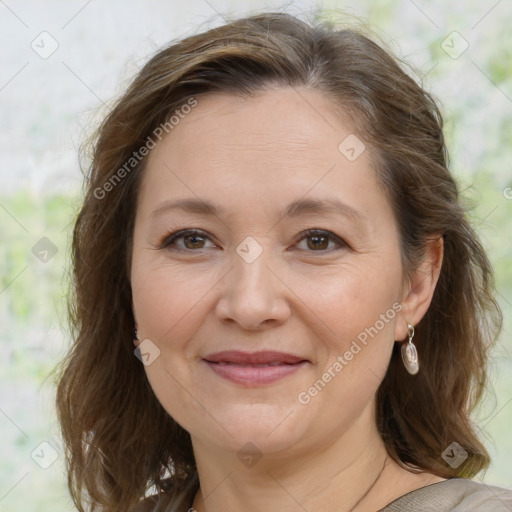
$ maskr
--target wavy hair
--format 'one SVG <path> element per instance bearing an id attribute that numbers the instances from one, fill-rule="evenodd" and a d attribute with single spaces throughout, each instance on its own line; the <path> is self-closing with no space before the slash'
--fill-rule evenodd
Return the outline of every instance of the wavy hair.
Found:
<path id="1" fill-rule="evenodd" d="M 133 226 L 140 180 L 147 158 L 132 160 L 156 130 L 193 97 L 218 91 L 246 97 L 273 87 L 304 87 L 321 91 L 333 101 L 375 155 L 376 174 L 392 206 L 399 229 L 402 263 L 406 275 L 421 263 L 428 238 L 444 236 L 444 261 L 430 308 L 417 327 L 415 340 L 423 362 L 419 375 L 411 376 L 402 368 L 396 343 L 387 373 L 377 393 L 377 424 L 391 458 L 412 471 L 428 471 L 445 478 L 457 476 L 471 477 L 489 465 L 489 457 L 469 416 L 482 397 L 486 381 L 488 353 L 501 328 L 502 313 L 495 299 L 492 268 L 477 235 L 468 222 L 456 183 L 449 171 L 440 110 L 431 95 L 404 71 L 399 60 L 360 30 L 340 28 L 326 22 L 307 23 L 284 13 L 267 13 L 231 21 L 219 27 L 176 41 L 156 53 L 142 68 L 102 122 L 93 140 L 93 153 L 86 172 L 85 195 L 74 228 L 72 243 L 72 291 L 68 305 L 73 342 L 59 369 L 56 403 L 65 448 L 69 490 L 78 510 L 128 511 L 154 485 L 159 492 L 179 491 L 196 469 L 190 435 L 165 412 L 152 390 L 140 361 L 134 355 L 130 276 Z M 470 454 L 465 462 L 454 469 L 442 459 L 443 450 L 455 440 Z"/>

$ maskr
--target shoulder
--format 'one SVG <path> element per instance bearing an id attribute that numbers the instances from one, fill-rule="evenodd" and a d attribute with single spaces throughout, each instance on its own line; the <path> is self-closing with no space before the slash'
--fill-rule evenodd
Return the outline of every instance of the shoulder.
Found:
<path id="1" fill-rule="evenodd" d="M 456 495 L 460 495 L 461 501 L 453 510 L 457 512 L 461 511 L 476 512 L 491 512 L 512 511 L 512 490 L 510 489 L 464 479 L 460 478 L 446 481 L 451 482 L 451 486 Z"/>
<path id="2" fill-rule="evenodd" d="M 512 490 L 462 478 L 453 478 L 438 483 L 426 486 L 411 492 L 397 499 L 384 508 L 380 512 L 403 512 L 413 509 L 417 512 L 504 512 L 512 510 Z"/>

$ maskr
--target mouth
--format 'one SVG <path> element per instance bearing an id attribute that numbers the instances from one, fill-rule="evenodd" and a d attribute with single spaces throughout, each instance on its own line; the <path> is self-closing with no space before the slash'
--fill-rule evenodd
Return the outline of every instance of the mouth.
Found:
<path id="1" fill-rule="evenodd" d="M 249 353 L 237 351 L 225 351 L 206 356 L 203 360 L 217 376 L 238 384 L 246 386 L 257 386 L 272 383 L 282 379 L 294 373 L 308 364 L 308 360 L 291 354 L 272 351 L 264 351 L 253 353 Z"/>

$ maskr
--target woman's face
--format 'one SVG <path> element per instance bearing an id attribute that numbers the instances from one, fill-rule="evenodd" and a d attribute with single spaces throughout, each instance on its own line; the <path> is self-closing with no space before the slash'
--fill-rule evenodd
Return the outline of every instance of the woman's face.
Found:
<path id="1" fill-rule="evenodd" d="M 394 340 L 405 338 L 407 320 L 400 304 L 403 283 L 397 227 L 391 209 L 371 167 L 369 152 L 335 113 L 333 105 L 319 91 L 280 88 L 244 100 L 228 94 L 212 94 L 198 97 L 198 105 L 151 151 L 138 198 L 131 275 L 134 313 L 142 345 L 147 376 L 154 392 L 166 411 L 192 435 L 193 442 L 236 452 L 251 442 L 261 453 L 298 452 L 327 444 L 344 433 L 357 428 L 360 433 L 371 429 L 375 393 L 386 372 Z M 172 239 L 170 234 L 189 229 L 197 232 Z"/>

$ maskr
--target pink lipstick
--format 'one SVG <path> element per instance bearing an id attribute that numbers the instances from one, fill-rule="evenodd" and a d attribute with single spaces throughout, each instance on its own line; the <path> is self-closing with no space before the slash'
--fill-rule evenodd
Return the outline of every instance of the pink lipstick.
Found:
<path id="1" fill-rule="evenodd" d="M 238 351 L 223 351 L 206 356 L 204 359 L 213 372 L 219 376 L 233 382 L 247 386 L 254 386 L 268 384 L 279 380 L 297 371 L 309 362 L 305 359 L 291 354 L 273 351 L 262 351 L 254 353 L 250 353 Z"/>

